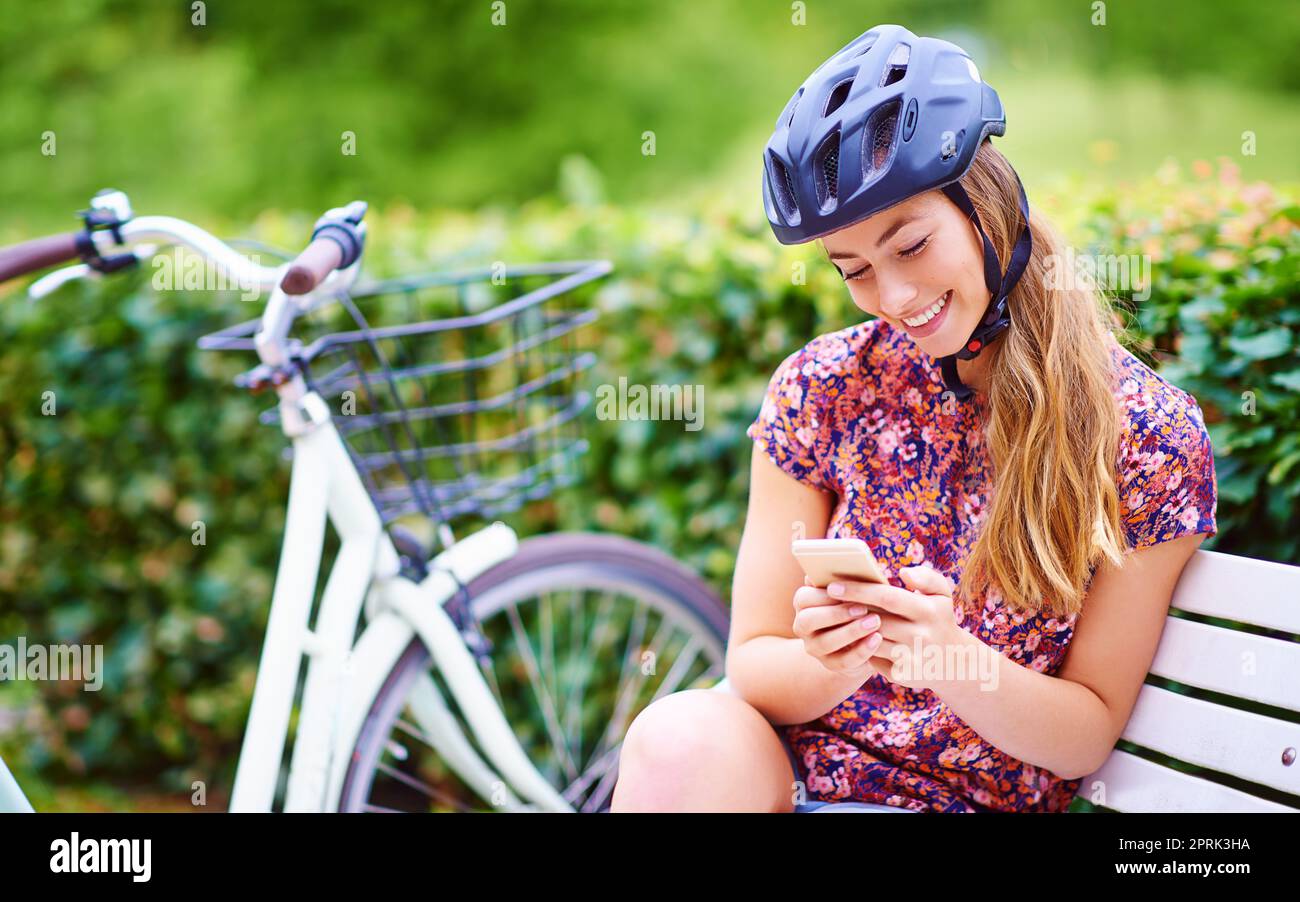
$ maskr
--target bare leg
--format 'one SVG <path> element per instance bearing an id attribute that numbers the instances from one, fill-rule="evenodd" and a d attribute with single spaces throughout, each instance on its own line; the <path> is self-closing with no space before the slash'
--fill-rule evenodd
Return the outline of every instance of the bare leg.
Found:
<path id="1" fill-rule="evenodd" d="M 619 776 L 611 802 L 611 812 L 792 812 L 794 807 L 794 775 L 782 742 L 772 725 L 758 711 L 737 696 L 715 690 L 695 689 L 675 692 L 651 704 L 633 720 L 621 748 Z"/>

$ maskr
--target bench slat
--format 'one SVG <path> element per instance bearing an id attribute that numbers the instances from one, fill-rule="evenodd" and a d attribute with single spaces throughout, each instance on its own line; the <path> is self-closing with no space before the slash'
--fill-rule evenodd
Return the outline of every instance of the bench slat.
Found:
<path id="1" fill-rule="evenodd" d="M 1117 811 L 1126 812 L 1220 813 L 1229 812 L 1296 812 L 1292 808 L 1164 767 L 1126 752 L 1115 750 L 1099 770 L 1083 780 L 1078 796 L 1089 802 L 1094 801 L 1096 785 L 1100 783 L 1105 794 L 1094 803 Z"/>
<path id="2" fill-rule="evenodd" d="M 1300 634 L 1300 567 L 1204 550 L 1196 550 L 1181 574 L 1170 606 L 1190 613 L 1223 618 L 1267 628 Z"/>
<path id="3" fill-rule="evenodd" d="M 1300 749 L 1300 724 L 1226 707 L 1150 685 L 1143 685 L 1130 719 L 1122 735 L 1128 741 L 1187 763 L 1201 766 L 1300 796 L 1300 764 L 1284 765 L 1281 757 L 1286 748 Z"/>
<path id="4" fill-rule="evenodd" d="M 1289 710 L 1300 710 L 1300 644 L 1201 623 L 1183 618 L 1168 617 L 1149 673 L 1178 682 L 1240 698 L 1253 700 Z"/>

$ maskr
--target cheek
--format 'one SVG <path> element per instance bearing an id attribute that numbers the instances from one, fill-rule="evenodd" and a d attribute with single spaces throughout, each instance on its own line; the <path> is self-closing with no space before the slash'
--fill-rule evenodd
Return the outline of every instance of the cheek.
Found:
<path id="1" fill-rule="evenodd" d="M 964 272 L 967 279 L 981 286 L 984 286 L 984 267 L 983 244 L 973 224 L 968 223 L 969 233 L 966 248 Z"/>
<path id="2" fill-rule="evenodd" d="M 858 283 L 848 282 L 850 296 L 856 306 L 865 313 L 879 315 L 874 293 Z"/>

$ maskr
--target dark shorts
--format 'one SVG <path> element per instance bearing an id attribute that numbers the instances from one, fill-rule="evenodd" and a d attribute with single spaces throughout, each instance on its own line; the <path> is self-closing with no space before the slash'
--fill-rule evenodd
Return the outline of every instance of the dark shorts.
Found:
<path id="1" fill-rule="evenodd" d="M 909 809 L 862 801 L 830 802 L 813 800 L 795 806 L 794 813 L 852 813 L 856 812 L 899 813 L 917 813 Z M 802 780 L 797 759 L 785 738 L 783 731 L 777 727 L 777 733 L 790 761 L 795 782 Z"/>

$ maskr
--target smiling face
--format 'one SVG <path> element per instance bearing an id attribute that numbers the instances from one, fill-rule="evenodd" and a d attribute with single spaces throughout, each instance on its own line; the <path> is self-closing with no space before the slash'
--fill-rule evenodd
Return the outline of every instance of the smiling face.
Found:
<path id="1" fill-rule="evenodd" d="M 958 352 L 987 309 L 990 295 L 984 280 L 982 244 L 974 225 L 941 191 L 935 189 L 916 196 L 823 238 L 823 245 L 848 286 L 854 303 L 863 311 L 886 320 L 894 327 L 907 332 L 918 346 L 935 358 Z"/>

